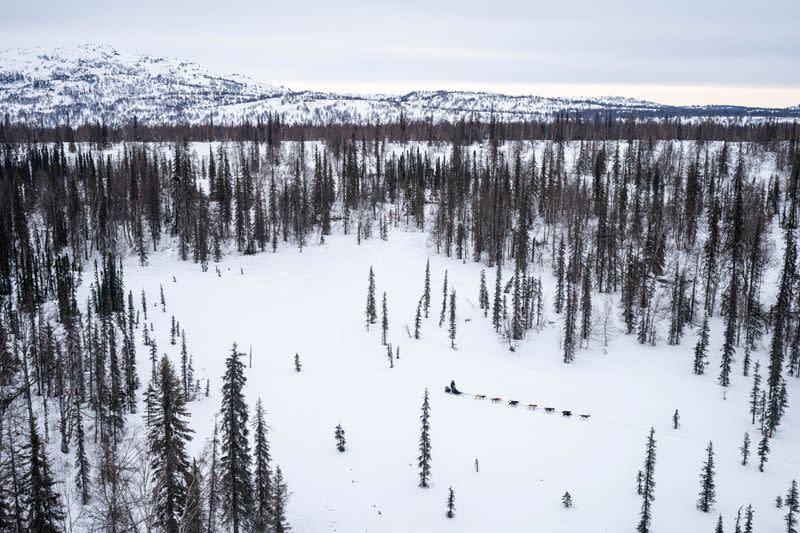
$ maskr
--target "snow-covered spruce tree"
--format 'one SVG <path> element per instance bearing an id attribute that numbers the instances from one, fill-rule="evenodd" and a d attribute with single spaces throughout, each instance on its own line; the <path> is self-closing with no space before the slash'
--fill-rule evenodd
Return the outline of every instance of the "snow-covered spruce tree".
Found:
<path id="1" fill-rule="evenodd" d="M 678 409 L 676 409 L 673 415 L 672 419 L 673 425 L 673 429 L 676 430 L 680 428 L 680 417 Z"/>
<path id="2" fill-rule="evenodd" d="M 743 533 L 754 533 L 754 512 L 752 504 L 748 504 L 745 513 L 745 519 Z"/>
<path id="3" fill-rule="evenodd" d="M 264 410 L 260 397 L 256 403 L 253 429 L 254 433 L 254 463 L 253 482 L 255 486 L 255 516 L 253 524 L 254 532 L 267 532 L 271 519 L 272 485 L 272 475 L 270 463 L 271 459 Z"/>
<path id="4" fill-rule="evenodd" d="M 733 357 L 735 353 L 735 338 L 736 332 L 735 321 L 726 314 L 726 326 L 720 362 L 720 373 L 718 379 L 719 384 L 724 387 L 728 387 L 730 383 L 730 374 L 733 361 Z M 735 285 L 732 281 L 732 289 L 736 289 Z"/>
<path id="5" fill-rule="evenodd" d="M 80 494 L 80 500 L 83 505 L 87 505 L 90 500 L 90 465 L 86 454 L 85 437 L 82 409 L 79 396 L 76 394 L 74 405 L 74 422 L 76 446 L 75 467 L 76 471 L 75 476 L 75 484 Z"/>
<path id="6" fill-rule="evenodd" d="M 387 349 L 387 357 L 389 362 L 389 366 L 390 368 L 394 368 L 394 359 L 391 342 L 390 343 L 386 345 Z"/>
<path id="7" fill-rule="evenodd" d="M 219 507 L 220 496 L 218 490 L 220 485 L 218 468 L 219 462 L 219 446 L 218 425 L 215 416 L 215 422 L 210 442 L 211 452 L 211 457 L 208 466 L 208 482 L 207 486 L 208 504 L 208 513 L 206 522 L 208 526 L 208 532 L 214 531 L 217 527 L 217 511 Z"/>
<path id="8" fill-rule="evenodd" d="M 226 360 L 226 371 L 223 378 L 222 397 L 222 404 L 220 412 L 221 426 L 221 454 L 219 467 L 221 472 L 219 492 L 221 496 L 221 505 L 224 521 L 234 533 L 238 533 L 249 530 L 254 516 L 254 493 L 250 474 L 251 461 L 248 437 L 248 411 L 243 392 L 246 381 L 244 374 L 244 365 L 241 360 L 241 355 L 235 342 L 230 355 Z"/>
<path id="9" fill-rule="evenodd" d="M 482 269 L 480 275 L 479 298 L 479 303 L 480 309 L 484 311 L 484 315 L 485 319 L 488 315 L 489 305 L 489 299 L 488 292 L 486 284 L 486 276 L 485 269 Z"/>
<path id="10" fill-rule="evenodd" d="M 766 388 L 769 401 L 767 405 L 767 432 L 770 438 L 780 422 L 781 414 L 780 401 L 778 395 L 783 371 L 784 351 L 784 337 L 788 328 L 790 305 L 793 289 L 797 274 L 795 262 L 796 248 L 793 229 L 795 225 L 794 214 L 793 212 L 785 225 L 785 237 L 784 264 L 777 301 L 774 308 L 773 329 L 773 335 L 770 348 L 769 363 L 766 378 Z"/>
<path id="11" fill-rule="evenodd" d="M 108 366 L 110 386 L 107 391 L 108 410 L 107 411 L 108 421 L 111 425 L 112 432 L 111 438 L 115 447 L 121 438 L 125 423 L 125 394 L 122 385 L 122 379 L 117 348 L 115 327 L 109 319 L 106 323 L 105 333 L 108 352 Z"/>
<path id="12" fill-rule="evenodd" d="M 189 369 L 190 368 L 189 357 L 186 341 L 185 330 L 180 337 L 182 337 L 181 346 L 181 380 L 185 401 L 190 401 L 190 387 L 192 382 Z"/>
<path id="13" fill-rule="evenodd" d="M 716 495 L 714 477 L 715 473 L 714 468 L 714 458 L 713 445 L 710 441 L 706 449 L 707 456 L 702 466 L 700 477 L 700 491 L 697 503 L 698 510 L 708 513 L 715 502 Z"/>
<path id="14" fill-rule="evenodd" d="M 637 527 L 638 533 L 649 533 L 652 516 L 652 502 L 655 498 L 654 494 L 655 486 L 655 481 L 654 477 L 656 457 L 656 442 L 654 436 L 654 430 L 652 427 L 647 440 L 646 453 L 643 469 L 642 496 L 642 505 L 640 515 L 640 520 Z"/>
<path id="15" fill-rule="evenodd" d="M 346 447 L 345 432 L 340 424 L 338 424 L 335 429 L 336 449 L 340 452 L 346 452 Z"/>
<path id="16" fill-rule="evenodd" d="M 800 498 L 798 494 L 798 486 L 796 480 L 792 480 L 790 487 L 784 500 L 784 504 L 787 509 L 787 513 L 784 518 L 786 525 L 786 533 L 798 533 L 796 527 L 798 523 L 798 513 L 800 513 Z"/>
<path id="17" fill-rule="evenodd" d="M 503 306 L 502 301 L 502 267 L 498 262 L 496 269 L 496 275 L 494 295 L 492 310 L 492 323 L 496 332 L 500 331 L 502 320 L 502 310 Z"/>
<path id="18" fill-rule="evenodd" d="M 455 517 L 455 498 L 453 489 L 450 487 L 448 492 L 447 505 L 447 509 L 446 516 L 451 519 Z"/>
<path id="19" fill-rule="evenodd" d="M 723 521 L 722 520 L 722 516 L 720 513 L 715 529 L 715 533 L 724 533 Z"/>
<path id="20" fill-rule="evenodd" d="M 753 372 L 753 385 L 751 389 L 749 405 L 750 407 L 751 423 L 755 425 L 756 417 L 759 411 L 759 403 L 761 378 L 760 369 L 760 361 L 757 360 Z"/>
<path id="21" fill-rule="evenodd" d="M 160 285 L 160 303 L 162 307 L 162 312 L 166 313 L 166 306 L 163 288 L 163 285 Z"/>
<path id="22" fill-rule="evenodd" d="M 429 258 L 426 262 L 425 276 L 424 283 L 424 289 L 422 302 L 422 306 L 424 310 L 424 317 L 428 319 L 431 299 L 430 272 L 430 262 Z"/>
<path id="23" fill-rule="evenodd" d="M 55 481 L 52 476 L 51 468 L 45 444 L 40 439 L 31 396 L 31 385 L 28 374 L 27 362 L 23 360 L 24 380 L 24 392 L 27 405 L 28 417 L 28 468 L 21 483 L 24 487 L 23 505 L 27 512 L 26 517 L 28 530 L 43 533 L 55 533 L 63 530 L 64 510 L 59 493 L 55 489 Z"/>
<path id="24" fill-rule="evenodd" d="M 141 293 L 141 299 L 142 315 L 144 320 L 147 321 L 147 309 L 146 294 L 144 288 Z M 144 329 L 147 330 L 146 326 Z"/>
<path id="25" fill-rule="evenodd" d="M 583 273 L 581 289 L 581 314 L 580 337 L 585 342 L 587 347 L 591 330 L 592 312 L 592 305 L 591 294 L 592 290 L 591 273 L 591 266 L 594 262 L 591 254 L 587 259 L 586 264 L 583 269 Z"/>
<path id="26" fill-rule="evenodd" d="M 152 414 L 148 437 L 150 464 L 153 471 L 155 481 L 152 491 L 153 504 L 156 514 L 157 525 L 165 531 L 178 533 L 180 524 L 180 518 L 183 514 L 187 490 L 187 481 L 190 471 L 189 459 L 186 450 L 186 445 L 191 439 L 191 430 L 188 426 L 188 415 L 182 386 L 168 358 L 164 356 L 160 363 L 155 389 L 155 408 Z"/>
<path id="27" fill-rule="evenodd" d="M 271 530 L 275 533 L 284 533 L 291 530 L 286 515 L 286 507 L 289 495 L 287 486 L 284 480 L 280 466 L 276 466 L 273 482 L 272 517 Z"/>
<path id="28" fill-rule="evenodd" d="M 179 531 L 182 533 L 204 533 L 204 511 L 202 486 L 203 480 L 196 460 L 193 460 L 187 481 L 187 491 L 185 504 Z"/>
<path id="29" fill-rule="evenodd" d="M 565 248 L 563 234 L 559 240 L 558 254 L 554 271 L 554 276 L 556 279 L 556 289 L 554 295 L 553 309 L 557 314 L 562 312 L 566 296 L 565 291 Z"/>
<path id="30" fill-rule="evenodd" d="M 453 291 L 450 296 L 450 317 L 449 336 L 451 343 L 451 349 L 456 349 L 455 341 L 456 337 L 457 330 L 456 313 L 456 293 L 457 292 Z"/>
<path id="31" fill-rule="evenodd" d="M 446 315 L 448 295 L 448 272 L 446 269 L 445 271 L 442 294 L 443 292 L 443 297 L 440 315 L 439 327 L 442 327 L 444 323 Z"/>
<path id="32" fill-rule="evenodd" d="M 726 388 L 730 383 L 730 374 L 736 347 L 738 343 L 738 321 L 740 314 L 738 299 L 739 299 L 739 273 L 741 266 L 741 252 L 743 237 L 744 215 L 743 208 L 743 182 L 744 178 L 743 161 L 740 157 L 734 177 L 734 199 L 732 227 L 729 237 L 730 241 L 731 263 L 730 283 L 728 292 L 727 309 L 725 313 L 725 329 L 720 366 L 719 384 Z"/>
<path id="33" fill-rule="evenodd" d="M 429 481 L 431 473 L 431 464 L 430 417 L 430 413 L 429 394 L 427 389 L 425 389 L 424 397 L 420 416 L 421 424 L 421 430 L 419 446 L 420 454 L 418 458 L 418 464 L 420 471 L 419 475 L 420 481 L 419 486 L 426 489 L 429 485 Z"/>
<path id="34" fill-rule="evenodd" d="M 770 450 L 769 441 L 769 437 L 766 428 L 762 428 L 762 437 L 759 443 L 757 450 L 757 454 L 759 458 L 759 471 L 762 472 L 764 471 L 764 467 L 768 459 L 768 455 Z"/>
<path id="35" fill-rule="evenodd" d="M 170 344 L 172 345 L 176 345 L 176 338 L 177 334 L 176 327 L 176 323 L 175 316 L 173 315 L 171 316 L 170 337 Z"/>
<path id="36" fill-rule="evenodd" d="M 414 339 L 420 339 L 421 321 L 422 323 L 421 317 L 421 313 L 422 301 L 421 299 L 417 306 L 414 324 Z"/>
<path id="37" fill-rule="evenodd" d="M 709 321 L 708 314 L 706 313 L 703 320 L 699 337 L 694 350 L 694 357 L 693 370 L 694 374 L 699 375 L 704 374 L 707 363 L 707 350 L 709 339 Z"/>
<path id="38" fill-rule="evenodd" d="M 373 268 L 374 267 L 370 266 L 368 284 L 368 290 L 366 307 L 365 311 L 367 330 L 371 324 L 374 324 L 377 318 L 377 313 L 375 297 L 375 278 Z"/>
<path id="39" fill-rule="evenodd" d="M 524 332 L 523 301 L 521 282 L 521 274 L 518 267 L 514 273 L 512 280 L 513 281 L 512 298 L 512 313 L 510 329 L 510 340 L 518 340 L 522 339 Z"/>
<path id="40" fill-rule="evenodd" d="M 134 331 L 134 308 L 132 292 L 129 291 L 128 309 L 129 307 L 128 330 L 124 337 L 125 373 L 126 402 L 130 413 L 136 413 L 137 409 L 137 390 L 141 384 L 137 373 L 136 360 L 136 355 Z M 75 334 L 76 341 L 79 341 L 79 335 Z M 138 315 L 136 321 L 138 324 Z"/>
<path id="41" fill-rule="evenodd" d="M 382 301 L 382 320 L 381 324 L 382 340 L 382 345 L 387 345 L 388 341 L 387 339 L 389 323 L 388 318 L 388 313 L 387 294 L 384 290 Z"/>
<path id="42" fill-rule="evenodd" d="M 569 492 L 567 492 L 569 491 L 565 492 L 561 499 L 563 507 L 567 509 L 571 508 L 573 504 L 572 498 Z"/>
<path id="43" fill-rule="evenodd" d="M 300 363 L 299 353 L 296 353 L 294 357 L 294 367 L 296 372 L 301 372 L 302 368 L 301 361 Z"/>
<path id="44" fill-rule="evenodd" d="M 740 448 L 740 452 L 742 457 L 741 462 L 742 465 L 745 466 L 748 464 L 750 453 L 751 440 L 750 437 L 749 432 L 745 431 L 742 445 Z"/>
<path id="45" fill-rule="evenodd" d="M 577 297 L 574 285 L 568 281 L 568 286 L 566 300 L 566 310 L 564 320 L 563 349 L 563 362 L 568 365 L 574 361 L 575 353 L 576 331 Z"/>

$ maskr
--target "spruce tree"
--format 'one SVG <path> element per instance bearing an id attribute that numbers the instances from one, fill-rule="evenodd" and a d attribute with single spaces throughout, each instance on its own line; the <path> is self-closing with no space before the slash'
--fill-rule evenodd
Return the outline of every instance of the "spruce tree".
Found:
<path id="1" fill-rule="evenodd" d="M 185 445 L 190 441 L 192 431 L 188 426 L 187 419 L 189 415 L 186 409 L 183 388 L 168 359 L 165 355 L 161 360 L 156 385 L 156 400 L 148 437 L 151 467 L 156 481 L 153 487 L 152 497 L 158 525 L 165 531 L 178 533 L 180 525 L 180 518 L 184 512 L 187 490 L 187 482 L 190 472 L 190 467 Z"/>
<path id="2" fill-rule="evenodd" d="M 291 529 L 288 523 L 286 515 L 286 506 L 288 499 L 288 490 L 280 466 L 277 465 L 273 481 L 272 520 L 272 530 L 276 533 L 285 533 Z"/>
<path id="3" fill-rule="evenodd" d="M 182 335 L 181 356 L 181 380 L 184 397 L 186 402 L 190 401 L 190 386 L 192 382 L 189 369 L 190 368 L 189 355 L 187 349 L 185 331 Z"/>
<path id="4" fill-rule="evenodd" d="M 415 319 L 414 324 L 414 339 L 420 339 L 421 319 L 421 313 L 422 299 L 418 304 L 416 311 Z"/>
<path id="5" fill-rule="evenodd" d="M 449 336 L 451 343 L 451 349 L 456 349 L 455 340 L 457 331 L 456 316 L 456 293 L 457 292 L 453 291 L 450 296 L 450 317 Z"/>
<path id="6" fill-rule="evenodd" d="M 762 472 L 764 471 L 764 466 L 768 459 L 768 454 L 770 450 L 769 443 L 769 439 L 768 434 L 766 430 L 762 429 L 762 437 L 760 441 L 757 449 L 757 453 L 759 457 L 759 471 Z"/>
<path id="7" fill-rule="evenodd" d="M 164 293 L 163 289 L 163 285 L 160 285 L 160 303 L 162 307 L 162 312 L 166 313 L 166 307 Z"/>
<path id="8" fill-rule="evenodd" d="M 192 465 L 187 481 L 187 488 L 186 501 L 183 515 L 181 519 L 180 533 L 203 533 L 203 509 L 202 478 L 196 460 L 193 460 Z"/>
<path id="9" fill-rule="evenodd" d="M 562 497 L 562 503 L 563 507 L 567 509 L 571 508 L 573 504 L 572 499 L 572 498 L 569 492 L 567 490 Z"/>
<path id="10" fill-rule="evenodd" d="M 715 533 L 724 533 L 723 521 L 722 520 L 722 516 L 720 513 L 715 529 Z"/>
<path id="11" fill-rule="evenodd" d="M 700 477 L 700 483 L 701 487 L 697 503 L 697 507 L 700 511 L 709 512 L 715 501 L 715 492 L 714 473 L 714 457 L 713 446 L 710 441 L 706 450 L 707 456 L 702 467 Z"/>
<path id="12" fill-rule="evenodd" d="M 654 436 L 654 428 L 650 429 L 646 447 L 646 455 L 643 468 L 642 499 L 643 500 L 640 515 L 640 520 L 636 530 L 640 533 L 649 533 L 652 516 L 652 502 L 654 499 L 655 481 L 654 477 L 656 457 L 656 442 Z"/>
<path id="13" fill-rule="evenodd" d="M 699 338 L 694 350 L 694 359 L 693 370 L 696 375 L 703 375 L 707 364 L 707 348 L 709 340 L 709 323 L 708 314 L 706 313 L 704 317 Z"/>
<path id="14" fill-rule="evenodd" d="M 677 430 L 678 429 L 680 428 L 680 418 L 678 409 L 676 409 L 674 413 L 672 418 L 673 424 L 673 429 Z"/>
<path id="15" fill-rule="evenodd" d="M 340 424 L 338 424 L 335 429 L 336 449 L 340 452 L 345 452 L 346 450 L 345 432 Z"/>
<path id="16" fill-rule="evenodd" d="M 479 299 L 480 309 L 484 310 L 484 315 L 485 319 L 488 315 L 489 305 L 489 299 L 488 292 L 486 284 L 486 278 L 485 269 L 482 269 L 480 276 Z"/>
<path id="17" fill-rule="evenodd" d="M 421 416 L 421 431 L 419 447 L 420 454 L 418 458 L 418 465 L 420 469 L 419 477 L 420 481 L 419 486 L 426 489 L 429 485 L 431 466 L 430 464 L 431 460 L 430 423 L 430 407 L 428 389 L 425 390 Z"/>
<path id="18" fill-rule="evenodd" d="M 591 273 L 590 266 L 592 263 L 591 257 L 587 259 L 582 280 L 581 311 L 581 316 L 580 337 L 585 341 L 587 346 L 591 327 L 592 306 L 591 295 Z"/>
<path id="19" fill-rule="evenodd" d="M 377 313 L 375 297 L 375 278 L 372 266 L 371 265 L 369 272 L 368 290 L 366 308 L 366 321 L 367 329 L 369 329 L 369 325 L 374 324 L 377 317 Z"/>
<path id="20" fill-rule="evenodd" d="M 749 432 L 745 431 L 742 445 L 740 448 L 742 458 L 741 463 L 744 467 L 748 464 L 750 453 L 750 448 L 751 442 Z"/>
<path id="21" fill-rule="evenodd" d="M 754 511 L 752 507 L 752 504 L 748 504 L 745 513 L 745 521 L 744 526 L 743 533 L 754 533 Z"/>
<path id="22" fill-rule="evenodd" d="M 253 481 L 255 486 L 255 517 L 253 527 L 256 532 L 263 532 L 267 530 L 271 522 L 272 482 L 272 475 L 270 463 L 271 459 L 263 406 L 260 397 L 256 403 L 254 425 L 254 477 Z"/>
<path id="23" fill-rule="evenodd" d="M 565 298 L 565 269 L 565 249 L 563 235 L 559 241 L 559 246 L 558 253 L 554 275 L 556 278 L 556 290 L 554 296 L 554 311 L 557 313 L 561 313 L 563 309 Z"/>
<path id="24" fill-rule="evenodd" d="M 388 341 L 387 339 L 388 329 L 389 324 L 388 319 L 387 293 L 384 290 L 382 301 L 382 321 L 381 325 L 382 337 L 382 344 L 386 345 Z"/>
<path id="25" fill-rule="evenodd" d="M 423 304 L 424 314 L 425 318 L 428 318 L 430 306 L 431 297 L 430 276 L 430 263 L 429 258 L 426 263 L 425 276 L 423 298 Z"/>
<path id="26" fill-rule="evenodd" d="M 63 530 L 62 525 L 65 516 L 60 496 L 55 489 L 55 481 L 52 476 L 45 443 L 42 442 L 38 432 L 36 419 L 34 415 L 31 394 L 31 385 L 28 372 L 27 362 L 23 360 L 23 373 L 24 377 L 23 388 L 28 410 L 28 468 L 24 478 L 24 505 L 27 510 L 27 522 L 28 530 L 40 533 L 55 533 Z"/>
<path id="27" fill-rule="evenodd" d="M 447 303 L 448 295 L 448 273 L 446 269 L 443 284 L 443 297 L 441 310 L 439 323 L 439 327 L 443 327 L 442 326 L 445 320 L 446 314 Z"/>
<path id="28" fill-rule="evenodd" d="M 300 363 L 299 353 L 296 353 L 294 357 L 294 367 L 296 372 L 301 372 L 302 368 L 301 361 Z"/>
<path id="29" fill-rule="evenodd" d="M 576 324 L 577 302 L 576 292 L 572 283 L 568 283 L 568 293 L 566 297 L 566 311 L 564 319 L 563 350 L 563 363 L 568 364 L 573 363 L 575 356 Z"/>
<path id="30" fill-rule="evenodd" d="M 753 384 L 750 395 L 750 402 L 749 400 L 751 419 L 751 423 L 755 425 L 756 416 L 759 410 L 759 397 L 761 380 L 760 369 L 760 361 L 757 360 L 755 364 L 753 375 Z"/>
<path id="31" fill-rule="evenodd" d="M 253 517 L 254 503 L 250 469 L 251 462 L 248 438 L 248 411 L 243 392 L 246 381 L 244 373 L 244 365 L 240 359 L 242 355 L 234 342 L 230 355 L 226 360 L 226 371 L 223 378 L 222 397 L 222 405 L 220 415 L 222 422 L 221 430 L 220 485 L 219 489 L 221 497 L 223 518 L 234 533 L 249 530 Z"/>
<path id="32" fill-rule="evenodd" d="M 502 291 L 502 266 L 498 263 L 496 270 L 496 275 L 494 297 L 492 311 L 492 323 L 496 332 L 499 332 L 501 326 L 503 310 Z"/>
<path id="33" fill-rule="evenodd" d="M 206 533 L 211 533 L 216 530 L 217 524 L 217 514 L 218 503 L 220 499 L 219 492 L 219 475 L 218 468 L 219 464 L 218 453 L 219 448 L 218 425 L 215 416 L 215 421 L 211 441 L 211 455 L 209 467 L 208 496 L 208 515 L 207 522 L 208 528 Z"/>
<path id="34" fill-rule="evenodd" d="M 446 516 L 451 519 L 455 517 L 455 498 L 453 488 L 449 487 L 447 502 L 447 509 Z"/>
<path id="35" fill-rule="evenodd" d="M 75 418 L 75 437 L 77 445 L 76 447 L 75 468 L 76 469 L 75 480 L 76 487 L 80 494 L 81 504 L 88 505 L 90 498 L 90 465 L 86 456 L 85 437 L 85 433 L 83 423 L 83 418 L 81 405 L 77 394 L 74 406 Z"/>
<path id="36" fill-rule="evenodd" d="M 800 500 L 798 494 L 798 486 L 796 480 L 792 480 L 790 487 L 784 500 L 784 504 L 788 511 L 784 518 L 786 525 L 786 533 L 799 533 L 795 526 L 797 526 L 798 522 L 797 514 L 800 513 Z"/>

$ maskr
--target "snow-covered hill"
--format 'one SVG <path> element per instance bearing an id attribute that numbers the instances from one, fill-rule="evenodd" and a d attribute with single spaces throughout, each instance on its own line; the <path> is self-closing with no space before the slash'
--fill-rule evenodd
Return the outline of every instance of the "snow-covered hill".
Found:
<path id="1" fill-rule="evenodd" d="M 269 112 L 281 112 L 289 122 L 356 122 L 397 120 L 402 112 L 410 119 L 454 120 L 475 114 L 485 118 L 492 112 L 501 120 L 521 120 L 564 112 L 598 112 L 640 117 L 649 116 L 711 117 L 726 119 L 733 117 L 768 118 L 800 118 L 800 107 L 769 109 L 720 106 L 674 107 L 628 98 L 556 98 L 455 91 L 413 92 L 403 95 L 361 95 L 300 91 L 259 82 L 240 75 L 217 75 L 192 62 L 123 53 L 107 45 L 88 44 L 72 48 L 0 50 L 0 113 L 9 115 L 11 120 L 35 121 L 47 124 L 104 121 L 111 124 L 129 121 L 135 116 L 141 123 L 199 123 L 213 118 L 216 122 L 254 120 Z"/>

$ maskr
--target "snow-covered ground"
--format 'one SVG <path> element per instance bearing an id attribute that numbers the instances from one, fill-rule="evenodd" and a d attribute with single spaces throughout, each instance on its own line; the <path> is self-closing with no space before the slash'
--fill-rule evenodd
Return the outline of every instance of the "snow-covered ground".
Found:
<path id="1" fill-rule="evenodd" d="M 757 445 L 758 429 L 750 424 L 747 401 L 751 381 L 738 364 L 726 395 L 716 382 L 723 322 L 712 319 L 709 372 L 702 376 L 691 374 L 695 332 L 684 337 L 681 345 L 648 347 L 614 328 L 606 348 L 599 339 L 577 352 L 575 363 L 564 366 L 560 349 L 561 319 L 551 311 L 553 284 L 548 253 L 533 272 L 542 276 L 549 324 L 539 333 L 532 333 L 511 353 L 478 307 L 479 264 L 436 256 L 427 234 L 392 228 L 388 242 L 376 239 L 357 244 L 354 235 L 326 237 L 326 244 L 245 257 L 232 255 L 203 273 L 197 264 L 177 261 L 170 249 L 150 256 L 150 265 L 140 268 L 132 257 L 125 263 L 125 282 L 137 301 L 143 288 L 152 307 L 163 284 L 167 309 L 148 308 L 160 350 L 179 362 L 180 346 L 168 344 L 170 319 L 173 314 L 186 332 L 198 379 L 210 379 L 210 396 L 191 403 L 192 452 L 199 455 L 210 437 L 219 403 L 224 362 L 234 341 L 253 356 L 246 391 L 251 411 L 260 396 L 266 408 L 274 459 L 283 469 L 290 488 L 289 519 L 296 532 L 411 532 L 634 531 L 641 502 L 635 491 L 635 475 L 642 466 L 646 435 L 653 425 L 658 444 L 653 532 L 712 531 L 720 512 L 729 531 L 738 508 L 751 502 L 756 510 L 756 531 L 783 531 L 783 513 L 773 502 L 800 473 L 798 403 L 790 406 L 763 473 L 740 464 L 739 447 L 746 429 Z M 382 292 L 387 292 L 391 343 L 400 347 L 400 359 L 390 368 L 378 325 L 366 331 L 364 314 L 369 266 L 375 270 L 379 311 Z M 421 405 L 425 388 L 431 392 L 432 486 L 419 489 L 417 463 Z M 717 504 L 708 515 L 695 509 L 701 465 L 709 439 L 717 452 Z M 446 326 L 438 327 L 444 272 L 457 294 L 457 350 L 451 350 Z M 409 336 L 429 257 L 432 277 L 432 307 L 419 341 Z M 346 429 L 348 450 L 337 453 L 332 433 L 338 422 Z M 446 491 L 452 486 L 456 497 L 456 519 L 445 518 Z M 138 338 L 139 375 L 149 375 L 148 354 Z M 452 378 L 467 395 L 453 396 L 443 391 Z M 501 404 L 473 399 L 471 392 L 504 398 Z M 566 510 L 560 505 L 565 490 L 573 496 L 574 508 Z M 617 296 L 611 295 L 611 323 L 618 324 Z M 798 398 L 800 381 L 789 379 L 789 398 Z M 604 299 L 594 296 L 595 316 L 603 314 Z M 681 429 L 672 430 L 672 413 L 680 410 Z M 485 273 L 491 294 L 495 273 L 493 267 Z M 302 373 L 294 372 L 294 354 L 301 356 Z M 572 410 L 572 418 L 561 417 L 560 410 Z M 508 407 L 507 400 L 519 400 L 520 407 Z M 544 406 L 556 407 L 556 413 L 545 414 Z M 591 414 L 587 421 L 574 415 Z"/>

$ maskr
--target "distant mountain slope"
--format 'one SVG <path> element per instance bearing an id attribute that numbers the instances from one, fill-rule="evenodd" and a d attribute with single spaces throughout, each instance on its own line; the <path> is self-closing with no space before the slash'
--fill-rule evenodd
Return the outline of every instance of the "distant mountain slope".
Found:
<path id="1" fill-rule="evenodd" d="M 399 118 L 401 111 L 410 119 L 456 120 L 474 113 L 484 117 L 493 112 L 501 120 L 518 120 L 552 115 L 559 112 L 612 113 L 625 116 L 648 117 L 656 116 L 711 117 L 724 120 L 742 117 L 759 120 L 766 118 L 800 119 L 800 106 L 782 109 L 772 109 L 720 106 L 673 107 L 640 100 L 616 97 L 575 99 L 454 91 L 414 92 L 403 95 L 357 95 L 289 90 L 283 87 L 261 83 L 240 75 L 221 76 L 210 72 L 191 62 L 122 53 L 107 45 L 83 45 L 75 48 L 36 49 L 11 49 L 0 52 L 0 114 L 8 114 L 12 120 L 40 121 L 46 124 L 65 123 L 68 117 L 72 124 L 99 121 L 113 123 L 130 121 L 135 115 L 141 123 L 205 122 L 213 117 L 216 122 L 254 120 L 268 112 L 282 113 L 288 121 L 341 122 L 391 121 Z"/>

